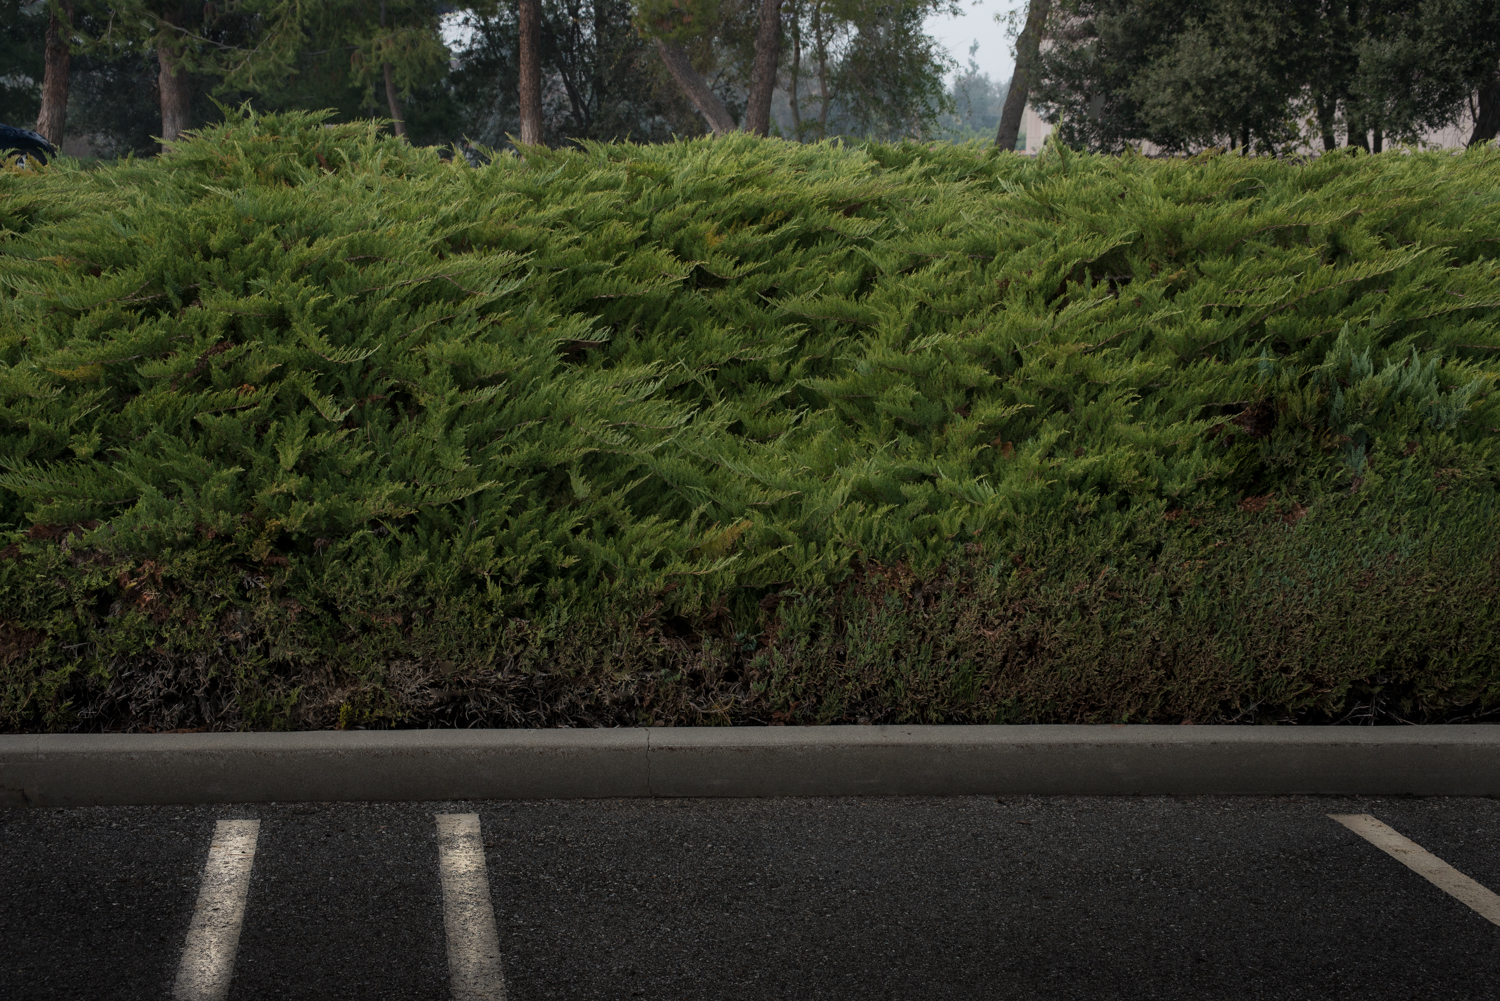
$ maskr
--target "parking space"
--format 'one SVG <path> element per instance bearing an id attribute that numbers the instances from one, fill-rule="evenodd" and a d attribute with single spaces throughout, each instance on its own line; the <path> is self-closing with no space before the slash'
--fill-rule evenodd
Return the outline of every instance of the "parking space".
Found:
<path id="1" fill-rule="evenodd" d="M 204 811 L 143 808 L 122 810 L 0 811 L 0 937 L 5 959 L 0 964 L 0 998 L 163 997 L 173 983 L 187 925 L 199 887 L 201 866 L 216 822 Z"/>
<path id="2" fill-rule="evenodd" d="M 228 998 L 828 998 L 1492 998 L 1500 973 L 1500 927 L 1331 814 L 1370 815 L 1484 888 L 1500 887 L 1500 802 L 1470 799 L 1190 798 L 973 798 L 652 800 L 290 805 L 13 811 L 0 814 L 0 935 L 12 960 L 0 966 L 0 997 L 212 997 L 181 979 L 216 864 L 208 847 L 236 821 L 259 821 Z"/>
<path id="3" fill-rule="evenodd" d="M 408 998 L 417 1001 L 448 998 L 442 903 L 433 810 L 416 803 L 396 808 L 350 804 L 331 806 L 301 804 L 284 808 L 245 808 L 244 814 L 261 813 L 261 841 L 230 999 Z"/>

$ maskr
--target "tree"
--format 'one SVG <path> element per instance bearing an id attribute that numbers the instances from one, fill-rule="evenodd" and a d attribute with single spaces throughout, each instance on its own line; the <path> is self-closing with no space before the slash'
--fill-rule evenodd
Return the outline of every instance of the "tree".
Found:
<path id="1" fill-rule="evenodd" d="M 654 40 L 663 64 L 684 95 L 690 100 L 716 137 L 737 129 L 734 116 L 709 81 L 703 77 L 688 47 L 693 47 L 703 67 L 713 66 L 723 53 L 716 51 L 716 43 L 733 42 L 734 24 L 744 7 L 730 0 L 641 0 L 638 17 L 641 29 Z M 756 52 L 752 59 L 770 59 L 774 78 L 775 56 Z M 755 7 L 758 16 L 772 0 L 757 0 Z M 757 17 L 756 43 L 762 44 L 760 25 L 764 18 Z M 747 118 L 744 124 L 748 131 L 753 127 Z"/>
<path id="2" fill-rule="evenodd" d="M 780 10 L 781 0 L 760 0 L 758 29 L 755 40 L 754 55 L 745 120 L 745 130 L 760 136 L 768 136 L 772 98 L 776 83 L 781 33 Z"/>
<path id="3" fill-rule="evenodd" d="M 996 136 L 996 145 L 1001 149 L 1013 151 L 1016 147 L 1021 121 L 1033 82 L 1037 78 L 1040 65 L 1040 45 L 1050 10 L 1051 0 L 1029 0 L 1025 26 L 1017 39 L 1016 54 L 1016 65 L 1007 94 Z"/>
<path id="4" fill-rule="evenodd" d="M 1358 123 L 1359 138 L 1369 129 L 1371 149 L 1378 152 L 1383 140 L 1415 141 L 1424 129 L 1454 125 L 1472 96 L 1491 80 L 1500 64 L 1500 3 L 1495 0 L 1428 0 L 1417 4 L 1389 1 L 1364 5 L 1368 27 L 1355 44 L 1357 63 L 1350 81 L 1347 101 L 1349 121 Z"/>
<path id="5" fill-rule="evenodd" d="M 953 107 L 953 112 L 939 116 L 938 124 L 949 136 L 962 141 L 979 139 L 991 142 L 995 135 L 1008 91 L 1008 82 L 991 80 L 987 73 L 982 72 L 974 56 L 980 46 L 976 40 L 971 46 L 967 63 L 952 81 L 948 95 Z"/>
<path id="6" fill-rule="evenodd" d="M 950 0 L 644 0 L 640 24 L 656 41 L 664 65 L 716 135 L 736 129 L 732 103 L 745 102 L 738 128 L 761 136 L 770 133 L 773 96 L 780 78 L 780 57 L 784 34 L 790 34 L 792 54 L 787 83 L 794 135 L 806 132 L 801 85 L 804 52 L 814 58 L 820 106 L 813 134 L 827 134 L 829 113 L 835 109 L 837 86 L 832 78 L 839 65 L 860 70 L 843 80 L 844 112 L 860 123 L 877 122 L 876 131 L 890 123 L 931 118 L 929 105 L 943 101 L 940 73 L 925 72 L 944 63 L 931 39 L 920 31 L 923 13 L 951 7 Z M 914 105 L 924 110 L 912 115 Z"/>
<path id="7" fill-rule="evenodd" d="M 415 142 L 450 141 L 463 132 L 457 116 L 457 104 L 447 84 L 450 54 L 440 35 L 442 4 L 429 0 L 326 0 L 305 8 L 293 57 L 279 74 L 263 76 L 244 86 L 228 80 L 215 87 L 219 101 L 235 102 L 252 98 L 257 108 L 276 110 L 334 108 L 344 120 L 382 112 L 391 118 L 393 131 Z"/>
<path id="8" fill-rule="evenodd" d="M 635 10 L 629 0 L 542 0 L 540 27 L 540 75 L 546 86 L 542 107 L 542 141 L 553 143 L 574 139 L 661 141 L 702 131 L 702 120 L 665 70 L 654 40 L 642 36 L 634 26 Z M 455 55 L 456 67 L 448 79 L 463 133 L 482 145 L 501 146 L 509 135 L 520 136 L 519 81 L 519 9 L 497 6 L 487 9 L 472 9 L 465 16 L 469 44 Z"/>
<path id="9" fill-rule="evenodd" d="M 715 136 L 721 136 L 736 130 L 735 121 L 722 100 L 692 64 L 691 58 L 679 42 L 666 38 L 657 38 L 656 43 L 663 63 L 686 97 L 693 103 Z"/>
<path id="10" fill-rule="evenodd" d="M 192 86 L 186 59 L 182 58 L 177 46 L 185 40 L 179 32 L 186 33 L 187 27 L 182 23 L 187 18 L 181 13 L 168 8 L 160 13 L 162 29 L 160 40 L 156 48 L 159 65 L 158 86 L 162 117 L 162 142 L 169 143 L 174 141 L 188 128 L 191 112 Z"/>
<path id="11" fill-rule="evenodd" d="M 376 84 L 383 85 L 385 100 L 396 135 L 407 136 L 408 126 L 402 103 L 419 84 L 439 78 L 446 71 L 449 54 L 441 39 L 440 6 L 431 0 L 378 0 L 378 9 L 368 0 L 331 0 L 321 6 L 319 13 L 307 21 L 307 33 L 319 38 L 322 45 L 349 52 L 348 69 L 350 84 L 365 91 L 367 104 L 373 104 Z"/>
<path id="12" fill-rule="evenodd" d="M 439 35 L 440 5 L 434 0 L 249 0 L 223 4 L 191 0 L 80 0 L 80 8 L 86 5 L 102 28 L 86 41 L 90 52 L 117 57 L 131 51 L 147 51 L 156 55 L 162 142 L 170 143 L 192 124 L 195 90 L 200 86 L 218 94 L 260 94 L 284 90 L 316 40 L 316 52 L 333 54 L 343 81 L 363 91 L 369 106 L 378 80 L 397 133 L 405 135 L 408 127 L 402 104 L 415 86 L 444 73 L 448 54 Z"/>
<path id="13" fill-rule="evenodd" d="M 407 134 L 406 122 L 402 109 L 390 59 L 382 59 L 380 63 L 385 92 L 395 134 L 404 138 Z M 387 0 L 379 0 L 379 26 L 383 36 L 387 27 Z"/>
<path id="14" fill-rule="evenodd" d="M 788 7 L 794 54 L 788 84 L 793 137 L 818 139 L 841 135 L 889 139 L 937 132 L 939 117 L 954 109 L 942 77 L 954 64 L 923 28 L 925 19 L 935 13 L 952 13 L 956 9 L 946 0 L 804 0 Z M 816 91 L 803 96 L 800 84 L 804 51 L 811 61 Z M 805 103 L 812 102 L 816 117 L 806 117 Z"/>
<path id="15" fill-rule="evenodd" d="M 519 82 L 520 140 L 522 144 L 534 145 L 542 142 L 541 60 L 541 0 L 519 0 Z"/>
<path id="16" fill-rule="evenodd" d="M 45 65 L 40 108 L 36 130 L 55 146 L 61 148 L 65 135 L 70 76 L 72 22 L 74 13 L 72 0 L 53 0 L 48 9 L 48 22 L 45 38 Z"/>
<path id="17" fill-rule="evenodd" d="M 170 144 L 191 124 L 195 79 L 206 76 L 216 81 L 216 86 L 253 88 L 289 71 L 302 40 L 303 0 L 247 0 L 222 6 L 200 0 L 81 0 L 77 9 L 94 13 L 99 32 L 83 40 L 88 51 L 116 57 L 135 50 L 154 53 L 158 66 L 157 83 L 161 116 L 161 141 Z"/>
<path id="18" fill-rule="evenodd" d="M 1307 48 L 1301 25 L 1279 0 L 1239 0 L 1211 6 L 1200 15 L 1186 21 L 1164 53 L 1136 75 L 1130 90 L 1142 124 L 1164 149 L 1179 151 L 1221 144 L 1249 153 L 1253 136 L 1263 150 L 1278 150 L 1295 144 L 1300 135 L 1292 108 L 1306 81 L 1300 73 Z"/>
<path id="19" fill-rule="evenodd" d="M 1480 84 L 1475 97 L 1475 106 L 1473 110 L 1474 126 L 1467 145 L 1495 139 L 1500 130 L 1500 70 L 1496 70 Z"/>
<path id="20" fill-rule="evenodd" d="M 543 97 L 543 80 L 557 73 L 577 117 L 588 119 L 588 83 L 577 75 L 577 58 L 581 49 L 618 48 L 609 33 L 634 33 L 629 19 L 618 21 L 619 0 L 598 0 L 592 4 L 592 11 L 585 11 L 582 0 L 562 0 L 561 5 L 545 5 L 539 0 L 520 0 L 512 7 L 491 0 L 468 9 L 468 27 L 481 27 L 487 36 L 480 48 L 490 47 L 508 22 L 509 11 L 514 11 L 514 70 L 516 74 L 516 107 L 520 143 L 530 146 L 543 142 L 547 134 L 547 115 Z M 555 22 L 558 6 L 567 10 L 567 28 Z"/>
<path id="21" fill-rule="evenodd" d="M 1414 141 L 1423 131 L 1454 124 L 1468 100 L 1500 67 L 1500 0 L 1059 0 L 1047 29 L 1053 44 L 1041 56 L 1041 74 L 1033 104 L 1057 125 L 1060 140 L 1105 151 L 1145 139 L 1169 151 L 1220 145 L 1281 151 L 1298 142 L 1317 142 L 1329 150 L 1340 142 L 1378 152 L 1389 140 Z"/>
<path id="22" fill-rule="evenodd" d="M 21 0 L 0 0 L 0 65 L 6 69 L 0 77 L 0 121 L 11 123 L 32 122 L 37 118 L 41 103 L 40 81 L 44 78 L 45 53 L 42 42 L 46 27 L 47 10 Z"/>

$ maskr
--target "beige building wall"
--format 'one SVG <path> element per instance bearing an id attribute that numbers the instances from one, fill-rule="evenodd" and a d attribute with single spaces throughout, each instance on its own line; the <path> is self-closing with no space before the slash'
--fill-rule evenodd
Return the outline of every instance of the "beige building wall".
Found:
<path id="1" fill-rule="evenodd" d="M 1445 149 L 1461 149 L 1465 147 L 1474 127 L 1472 109 L 1467 109 L 1456 125 L 1446 129 L 1429 132 L 1422 137 L 1423 144 Z"/>
<path id="2" fill-rule="evenodd" d="M 1025 136 L 1025 153 L 1029 155 L 1035 155 L 1039 152 L 1046 137 L 1052 130 L 1052 126 L 1043 121 L 1029 103 L 1024 107 L 1021 127 L 1021 131 Z"/>
<path id="3" fill-rule="evenodd" d="M 1421 138 L 1422 148 L 1449 149 L 1463 149 L 1472 131 L 1474 122 L 1471 108 L 1466 108 L 1457 124 L 1448 128 L 1427 132 Z M 1044 121 L 1028 102 L 1024 109 L 1021 130 L 1026 140 L 1025 151 L 1027 155 L 1036 155 L 1041 149 L 1046 136 L 1052 132 L 1052 126 Z M 1150 154 L 1156 151 L 1150 143 L 1142 143 L 1142 152 Z M 1311 147 L 1305 152 L 1315 152 Z"/>

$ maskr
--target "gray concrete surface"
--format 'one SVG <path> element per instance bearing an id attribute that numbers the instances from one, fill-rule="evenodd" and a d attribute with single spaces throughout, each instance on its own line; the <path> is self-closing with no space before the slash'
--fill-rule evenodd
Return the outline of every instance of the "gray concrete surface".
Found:
<path id="1" fill-rule="evenodd" d="M 267 804 L 0 811 L 0 998 L 167 998 L 216 819 L 255 816 L 262 826 L 230 999 L 440 999 L 448 996 L 435 812 L 479 814 L 510 1001 L 550 999 L 901 999 L 1492 999 L 1500 992 L 1500 930 L 1325 815 L 1369 812 L 1490 888 L 1500 888 L 1500 802 L 1488 799 L 1284 797 L 661 799 L 362 804 Z"/>
<path id="2" fill-rule="evenodd" d="M 1414 727 L 880 726 L 575 730 L 495 730 L 134 735 L 0 735 L 0 803 L 15 806 L 297 801 L 403 801 L 457 798 L 570 798 L 646 796 L 1137 794 L 1367 794 L 1500 795 L 1500 724 Z"/>

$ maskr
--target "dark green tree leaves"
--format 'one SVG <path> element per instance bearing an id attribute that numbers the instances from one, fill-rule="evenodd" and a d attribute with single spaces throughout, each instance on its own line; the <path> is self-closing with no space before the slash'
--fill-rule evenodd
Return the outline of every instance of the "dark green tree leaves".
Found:
<path id="1" fill-rule="evenodd" d="M 1344 144 L 1374 149 L 1456 123 L 1474 93 L 1500 67 L 1500 5 L 1493 0 L 1358 0 L 1348 3 L 1300 0 L 1069 0 L 1054 10 L 1037 106 L 1056 119 L 1062 141 L 1105 151 L 1146 140 L 1167 151 L 1190 151 L 1215 146 L 1282 152 L 1300 144 L 1329 148 Z"/>

